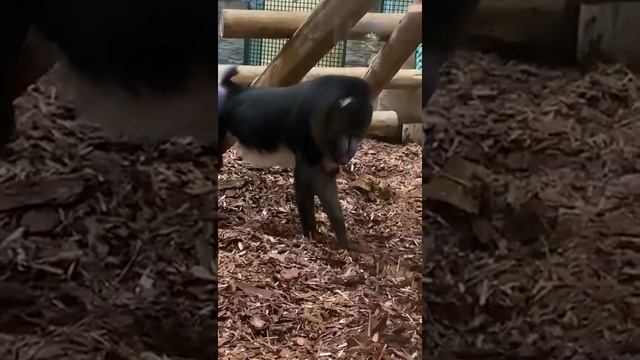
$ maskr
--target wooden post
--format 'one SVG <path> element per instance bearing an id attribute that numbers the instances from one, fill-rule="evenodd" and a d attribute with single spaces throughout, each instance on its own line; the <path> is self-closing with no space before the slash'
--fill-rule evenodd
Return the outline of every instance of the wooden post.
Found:
<path id="1" fill-rule="evenodd" d="M 290 38 L 305 22 L 310 16 L 311 12 L 271 11 L 239 10 L 223 9 L 218 32 L 222 38 Z M 375 33 L 381 41 L 386 41 L 403 16 L 402 14 L 366 13 L 348 32 L 346 38 L 350 40 L 363 40 L 368 33 Z"/>
<path id="2" fill-rule="evenodd" d="M 289 86 L 299 82 L 310 69 L 321 60 L 323 56 L 331 50 L 338 42 L 346 39 L 348 31 L 363 17 L 371 6 L 374 0 L 325 0 L 315 9 L 305 22 L 294 34 L 260 76 L 253 82 L 252 86 Z"/>
<path id="3" fill-rule="evenodd" d="M 401 69 L 391 80 L 385 87 L 387 89 L 415 89 L 422 87 L 422 71 L 415 69 Z M 342 75 L 363 78 L 367 71 L 367 67 L 314 67 L 303 77 L 302 81 L 306 81 L 327 75 Z M 239 74 L 234 77 L 234 82 L 246 85 L 251 84 L 259 75 L 265 71 L 266 66 L 260 66 L 238 65 Z M 218 73 L 222 73 L 224 68 L 230 65 L 218 65 Z"/>
<path id="4" fill-rule="evenodd" d="M 594 5 L 585 5 L 581 7 L 578 34 L 577 58 L 580 66 L 586 69 L 601 61 L 608 62 L 622 62 L 634 71 L 640 70 L 640 49 L 637 45 L 637 35 L 640 31 L 640 25 L 638 21 L 640 14 L 640 3 L 636 2 L 615 3 Z"/>
<path id="5" fill-rule="evenodd" d="M 384 87 L 393 77 L 398 71 L 406 60 L 415 50 L 421 41 L 422 37 L 422 13 L 420 8 L 415 11 L 407 12 L 394 30 L 389 39 L 373 60 L 364 78 L 370 84 L 373 93 L 373 97 L 376 97 Z"/>

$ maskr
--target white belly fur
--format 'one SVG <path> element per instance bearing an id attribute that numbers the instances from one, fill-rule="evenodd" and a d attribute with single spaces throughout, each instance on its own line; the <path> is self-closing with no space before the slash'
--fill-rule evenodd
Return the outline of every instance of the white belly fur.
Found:
<path id="1" fill-rule="evenodd" d="M 268 168 L 276 166 L 287 168 L 293 168 L 295 165 L 295 155 L 290 150 L 283 146 L 274 152 L 259 152 L 253 149 L 248 148 L 238 143 L 234 145 L 237 153 L 242 159 L 244 161 L 256 168 Z"/>
<path id="2" fill-rule="evenodd" d="M 169 95 L 164 95 L 144 92 L 138 97 L 134 97 L 116 86 L 97 84 L 78 75 L 65 66 L 65 74 L 74 84 L 73 102 L 76 106 L 79 120 L 98 124 L 109 136 L 123 137 L 133 141 L 145 143 L 155 143 L 175 137 L 188 136 L 207 144 L 215 143 L 217 139 L 217 89 L 213 81 L 201 80 L 194 76 L 186 91 Z"/>

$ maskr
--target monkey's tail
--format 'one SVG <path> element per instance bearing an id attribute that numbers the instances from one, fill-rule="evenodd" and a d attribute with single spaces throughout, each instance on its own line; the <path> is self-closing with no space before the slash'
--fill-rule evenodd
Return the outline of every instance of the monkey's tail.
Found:
<path id="1" fill-rule="evenodd" d="M 234 76 L 238 75 L 239 72 L 237 66 L 233 65 L 224 70 L 223 76 L 221 77 L 219 81 L 219 85 L 226 87 L 232 86 L 234 84 L 231 80 Z"/>

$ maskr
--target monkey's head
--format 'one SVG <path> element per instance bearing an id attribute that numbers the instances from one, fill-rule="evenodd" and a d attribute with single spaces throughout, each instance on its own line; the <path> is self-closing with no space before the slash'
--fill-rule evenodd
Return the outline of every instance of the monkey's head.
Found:
<path id="1" fill-rule="evenodd" d="M 365 137 L 372 120 L 373 108 L 371 104 L 369 85 L 360 78 L 350 77 L 345 84 L 347 89 L 329 105 L 328 110 L 314 120 L 312 127 L 314 137 L 325 154 L 330 156 L 332 161 L 339 165 L 345 165 L 355 156 L 359 144 Z"/>

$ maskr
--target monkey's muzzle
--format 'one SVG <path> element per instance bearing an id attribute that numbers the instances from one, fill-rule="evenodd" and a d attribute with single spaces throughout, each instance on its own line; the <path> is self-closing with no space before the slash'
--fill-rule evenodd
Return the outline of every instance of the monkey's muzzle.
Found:
<path id="1" fill-rule="evenodd" d="M 226 92 L 227 90 L 223 87 L 219 85 L 218 86 L 218 93 L 217 98 L 218 96 L 217 108 L 217 110 L 219 114 L 223 104 L 226 97 Z"/>
<path id="2" fill-rule="evenodd" d="M 356 138 L 350 137 L 344 137 L 337 141 L 336 152 L 334 155 L 334 159 L 337 164 L 342 166 L 348 164 L 355 155 L 360 141 Z"/>

